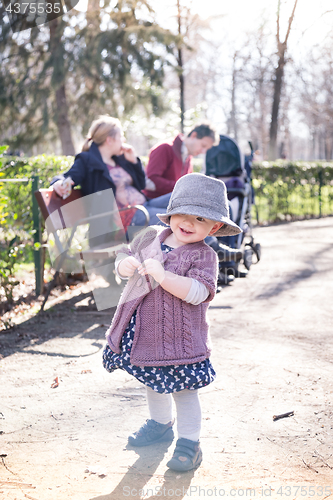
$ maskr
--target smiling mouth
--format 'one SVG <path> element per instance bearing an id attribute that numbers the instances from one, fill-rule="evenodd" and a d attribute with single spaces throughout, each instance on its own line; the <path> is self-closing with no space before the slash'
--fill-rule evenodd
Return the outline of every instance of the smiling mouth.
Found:
<path id="1" fill-rule="evenodd" d="M 193 234 L 193 233 L 192 231 L 188 231 L 180 227 L 181 228 L 179 228 L 182 234 L 189 235 Z"/>

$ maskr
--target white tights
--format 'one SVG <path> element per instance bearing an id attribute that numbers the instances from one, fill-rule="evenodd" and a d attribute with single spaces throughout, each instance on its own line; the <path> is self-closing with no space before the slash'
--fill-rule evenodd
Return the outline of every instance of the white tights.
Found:
<path id="1" fill-rule="evenodd" d="M 146 386 L 147 392 L 147 398 L 150 418 L 162 424 L 166 424 L 172 421 L 172 396 L 175 402 L 177 414 L 177 426 L 178 438 L 185 438 L 194 441 L 198 441 L 200 436 L 201 424 L 201 408 L 199 398 L 198 390 L 184 390 L 170 394 L 161 394 L 154 391 L 150 388 Z"/>

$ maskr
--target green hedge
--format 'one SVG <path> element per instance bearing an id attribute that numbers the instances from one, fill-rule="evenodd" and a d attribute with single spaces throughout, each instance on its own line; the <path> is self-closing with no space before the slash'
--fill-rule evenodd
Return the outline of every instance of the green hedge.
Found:
<path id="1" fill-rule="evenodd" d="M 259 222 L 274 222 L 280 220 L 287 220 L 333 214 L 333 162 L 299 162 L 277 161 L 271 162 L 254 163 L 252 174 L 255 197 L 256 209 L 258 213 Z M 1 178 L 11 179 L 30 178 L 34 175 L 38 175 L 40 187 L 48 187 L 53 176 L 69 169 L 73 162 L 73 157 L 53 156 L 44 155 L 28 158 L 6 156 L 0 148 L 0 215 L 1 227 L 6 229 L 32 231 L 31 203 L 32 199 L 31 190 L 31 182 L 23 184 L 1 182 Z"/>
<path id="2" fill-rule="evenodd" d="M 51 156 L 44 155 L 28 158 L 5 156 L 6 147 L 0 147 L 0 303 L 3 293 L 9 302 L 12 301 L 12 292 L 17 283 L 15 279 L 15 266 L 23 261 L 33 261 L 33 252 L 32 189 L 31 177 L 39 176 L 39 187 L 48 187 L 53 176 L 69 169 L 73 162 L 73 157 Z M 298 162 L 278 161 L 257 163 L 253 164 L 252 179 L 255 196 L 255 204 L 253 208 L 253 217 L 260 223 L 265 223 L 329 215 L 333 215 L 333 162 Z M 21 179 L 26 177 L 30 182 L 22 183 L 1 182 L 1 179 Z M 194 166 L 194 171 L 201 171 L 202 160 L 195 159 Z M 147 164 L 147 157 L 143 157 L 143 163 Z"/>
<path id="3" fill-rule="evenodd" d="M 60 172 L 63 172 L 69 169 L 73 162 L 73 157 L 51 156 L 44 155 L 28 158 L 0 155 L 0 221 L 2 227 L 22 230 L 28 232 L 32 230 L 32 217 L 31 213 L 32 193 L 31 181 L 27 183 L 17 183 L 1 182 L 1 179 L 19 179 L 26 178 L 30 179 L 35 175 L 39 176 L 39 187 L 48 187 L 53 176 Z"/>
<path id="4" fill-rule="evenodd" d="M 18 283 L 15 277 L 15 271 L 22 262 L 34 262 L 34 236 L 32 210 L 32 177 L 38 175 L 40 179 L 39 186 L 48 186 L 51 178 L 57 173 L 68 169 L 73 162 L 73 158 L 42 156 L 30 158 L 14 157 L 5 155 L 6 147 L 2 146 L 0 150 L 0 308 L 3 300 L 13 303 L 13 289 Z M 2 179 L 12 179 L 16 180 L 27 179 L 29 182 L 1 182 Z"/>
<path id="5" fill-rule="evenodd" d="M 333 215 L 333 162 L 318 161 L 314 162 L 295 161 L 293 162 L 280 160 L 273 162 L 254 163 L 252 172 L 253 184 L 255 195 L 255 203 L 254 214 L 259 222 L 275 222 L 283 220 L 291 220 L 329 215 Z"/>

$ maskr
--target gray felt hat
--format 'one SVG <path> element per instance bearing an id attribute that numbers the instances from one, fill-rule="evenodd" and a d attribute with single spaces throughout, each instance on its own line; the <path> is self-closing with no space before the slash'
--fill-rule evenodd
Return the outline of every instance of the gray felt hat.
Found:
<path id="1" fill-rule="evenodd" d="M 201 217 L 225 224 L 213 236 L 226 236 L 239 234 L 243 230 L 231 220 L 229 214 L 229 209 L 226 186 L 223 181 L 197 173 L 192 173 L 185 175 L 178 180 L 175 185 L 171 195 L 166 214 L 156 214 L 162 222 L 169 225 L 170 215 L 181 214 L 187 214 Z"/>

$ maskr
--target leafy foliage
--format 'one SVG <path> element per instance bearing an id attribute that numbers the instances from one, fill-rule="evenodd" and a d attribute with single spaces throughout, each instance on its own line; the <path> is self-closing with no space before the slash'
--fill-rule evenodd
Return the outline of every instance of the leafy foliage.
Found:
<path id="1" fill-rule="evenodd" d="M 0 160 L 2 160 L 2 165 L 0 169 L 0 214 L 2 227 L 15 230 L 19 229 L 27 232 L 31 232 L 33 228 L 31 209 L 32 197 L 31 186 L 31 182 L 24 183 L 1 183 L 1 178 L 12 179 L 19 179 L 26 178 L 31 180 L 32 176 L 38 176 L 40 187 L 44 187 L 49 186 L 51 178 L 58 173 L 68 170 L 73 162 L 73 157 L 51 156 L 42 155 L 30 158 L 3 156 Z"/>
<path id="2" fill-rule="evenodd" d="M 15 286 L 20 283 L 15 279 L 14 265 L 15 266 L 23 252 L 23 244 L 19 242 L 18 236 L 13 237 L 15 238 L 9 239 L 6 236 L 3 242 L 0 242 L 0 286 L 4 291 L 4 295 L 9 304 L 13 302 L 13 290 Z"/>
<path id="3" fill-rule="evenodd" d="M 28 158 L 5 156 L 6 147 L 0 147 L 0 220 L 1 224 L 0 237 L 0 290 L 9 304 L 13 301 L 13 289 L 18 283 L 15 277 L 15 266 L 26 260 L 32 260 L 34 244 L 33 242 L 32 199 L 31 177 L 38 174 L 40 181 L 40 186 L 48 186 L 52 177 L 57 173 L 68 169 L 73 162 L 73 158 L 67 157 L 49 157 L 43 156 Z M 28 182 L 1 182 L 1 179 L 11 179 L 16 180 L 25 178 Z"/>
<path id="4" fill-rule="evenodd" d="M 123 119 L 130 115 L 137 104 L 145 108 L 147 113 L 160 113 L 163 109 L 161 90 L 164 74 L 164 65 L 169 64 L 168 54 L 172 54 L 175 48 L 175 37 L 167 30 L 163 29 L 154 22 L 153 12 L 146 0 L 119 0 L 115 6 L 107 0 L 101 8 L 91 9 L 85 14 L 72 10 L 65 15 L 40 28 L 27 30 L 17 35 L 12 34 L 5 16 L 0 22 L 0 137 L 9 144 L 12 150 L 18 148 L 26 151 L 37 143 L 46 152 L 50 143 L 60 138 L 67 121 L 61 123 L 61 114 L 65 106 L 69 126 L 68 133 L 74 132 L 84 136 L 91 122 L 97 115 L 106 113 Z"/>
<path id="5" fill-rule="evenodd" d="M 260 220 L 269 222 L 333 214 L 333 162 L 294 162 L 279 160 L 274 162 L 254 163 L 252 173 L 257 210 Z"/>

